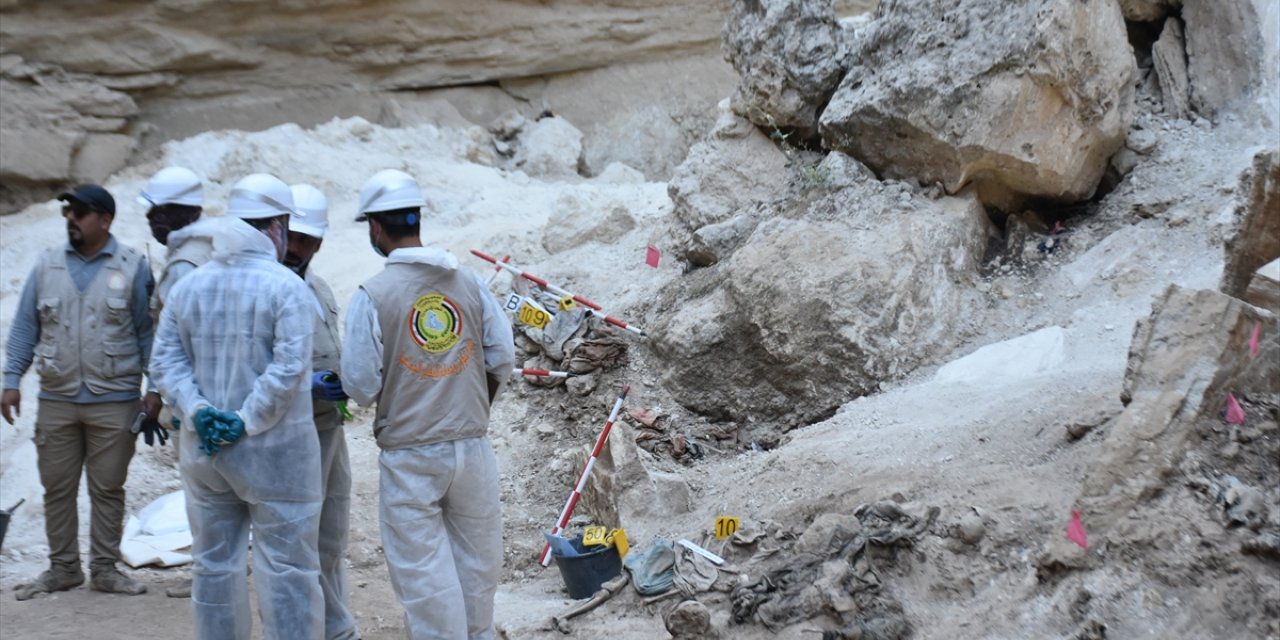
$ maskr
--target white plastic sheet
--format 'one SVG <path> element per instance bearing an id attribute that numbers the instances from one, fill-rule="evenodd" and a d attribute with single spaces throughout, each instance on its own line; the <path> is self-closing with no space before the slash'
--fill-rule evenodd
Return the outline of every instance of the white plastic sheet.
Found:
<path id="1" fill-rule="evenodd" d="M 177 491 L 158 498 L 139 511 L 137 515 L 130 515 L 127 520 L 120 548 L 122 560 L 134 568 L 152 564 L 164 567 L 175 566 L 189 563 L 193 560 L 189 553 L 192 537 L 187 517 L 184 492 Z"/>

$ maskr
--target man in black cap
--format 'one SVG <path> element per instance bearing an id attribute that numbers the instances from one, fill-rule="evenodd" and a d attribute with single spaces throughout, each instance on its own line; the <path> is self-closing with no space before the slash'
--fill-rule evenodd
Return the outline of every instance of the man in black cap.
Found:
<path id="1" fill-rule="evenodd" d="M 144 407 L 140 399 L 143 370 L 149 359 L 153 333 L 148 304 L 154 279 L 143 254 L 118 242 L 109 232 L 115 213 L 115 199 L 99 185 L 81 185 L 59 196 L 67 228 L 68 244 L 50 248 L 39 257 L 23 288 L 8 340 L 0 411 L 10 425 L 20 413 L 20 379 L 33 362 L 40 380 L 35 431 L 39 473 L 44 489 L 45 516 L 51 567 L 32 582 L 18 586 L 16 598 L 23 601 L 38 594 L 70 589 L 84 582 L 79 550 L 77 498 L 82 470 L 87 471 L 92 510 L 91 537 L 91 589 L 133 595 L 145 593 L 146 587 L 117 570 L 125 501 L 124 485 L 136 438 L 130 427 L 142 411 L 158 416 L 160 406 Z"/>

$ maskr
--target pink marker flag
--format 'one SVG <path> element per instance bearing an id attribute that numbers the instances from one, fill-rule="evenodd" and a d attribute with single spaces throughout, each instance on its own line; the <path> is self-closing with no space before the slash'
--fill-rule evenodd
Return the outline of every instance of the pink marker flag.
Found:
<path id="1" fill-rule="evenodd" d="M 1226 406 L 1226 421 L 1228 424 L 1239 425 L 1244 423 L 1245 419 L 1245 413 L 1232 393 L 1229 392 L 1227 397 Z"/>
<path id="2" fill-rule="evenodd" d="M 656 269 L 659 265 L 660 254 L 658 249 L 652 246 L 647 247 L 646 264 Z"/>
<path id="3" fill-rule="evenodd" d="M 1080 511 L 1073 511 L 1070 522 L 1067 528 L 1066 537 L 1077 544 L 1083 549 L 1087 549 L 1087 536 L 1080 519 Z"/>
<path id="4" fill-rule="evenodd" d="M 1261 326 L 1261 321 L 1256 321 L 1249 343 L 1249 350 L 1251 358 L 1256 357 L 1259 351 L 1259 345 Z"/>

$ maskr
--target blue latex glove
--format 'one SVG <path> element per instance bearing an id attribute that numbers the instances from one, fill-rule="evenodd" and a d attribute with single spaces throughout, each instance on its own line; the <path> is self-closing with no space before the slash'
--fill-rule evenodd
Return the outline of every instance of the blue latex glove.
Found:
<path id="1" fill-rule="evenodd" d="M 313 399 L 319 399 L 337 402 L 348 399 L 342 387 L 341 382 L 337 374 L 332 371 L 325 370 L 314 373 L 312 379 L 312 393 Z"/>
<path id="2" fill-rule="evenodd" d="M 203 407 L 194 415 L 194 424 L 196 432 L 201 440 L 200 449 L 204 451 L 207 455 L 212 456 L 221 449 L 218 445 L 212 444 L 215 437 L 216 422 L 215 417 L 218 412 L 211 407 Z"/>
<path id="3" fill-rule="evenodd" d="M 198 411 L 195 417 L 196 429 L 202 441 L 200 447 L 207 455 L 212 456 L 220 451 L 222 447 L 234 443 L 244 435 L 245 429 L 243 421 L 236 413 L 219 411 L 210 407 L 205 407 Z"/>

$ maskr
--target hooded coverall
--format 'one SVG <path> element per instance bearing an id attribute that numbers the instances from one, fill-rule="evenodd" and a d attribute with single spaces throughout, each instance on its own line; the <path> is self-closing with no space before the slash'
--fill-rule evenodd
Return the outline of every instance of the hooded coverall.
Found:
<path id="1" fill-rule="evenodd" d="M 342 363 L 344 390 L 361 405 L 377 404 L 374 432 L 380 449 L 380 513 L 383 547 L 394 591 L 405 610 L 405 626 L 412 639 L 486 639 L 494 637 L 493 606 L 502 563 L 501 514 L 496 459 L 487 436 L 490 399 L 485 375 L 506 380 L 515 361 L 512 330 L 504 311 L 476 274 L 460 267 L 456 257 L 440 249 L 400 248 L 390 253 L 383 272 L 366 282 L 354 296 L 348 310 Z"/>
<path id="2" fill-rule="evenodd" d="M 319 443 L 313 423 L 309 389 L 315 302 L 305 283 L 277 261 L 272 240 L 239 219 L 224 219 L 214 236 L 214 259 L 180 280 L 170 292 L 161 316 L 150 372 L 158 389 L 182 421 L 180 465 L 193 537 L 193 607 L 197 639 L 249 639 L 251 630 L 246 558 L 250 528 L 253 532 L 255 580 L 265 639 L 287 640 L 322 637 L 324 608 L 320 585 L 317 540 L 322 499 Z M 211 457 L 200 450 L 193 416 L 203 407 L 240 413 L 246 434 Z"/>

